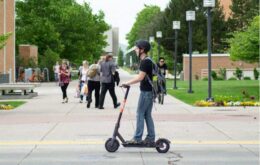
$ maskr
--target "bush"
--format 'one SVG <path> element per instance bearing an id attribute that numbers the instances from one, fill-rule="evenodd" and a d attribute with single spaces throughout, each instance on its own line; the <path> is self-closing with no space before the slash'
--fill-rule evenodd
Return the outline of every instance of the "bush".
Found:
<path id="1" fill-rule="evenodd" d="M 242 70 L 237 67 L 235 72 L 233 73 L 240 81 L 242 77 L 243 75 L 243 74 Z"/>
<path id="2" fill-rule="evenodd" d="M 205 78 L 202 78 L 203 81 L 208 81 L 208 77 L 203 77 Z"/>
<path id="3" fill-rule="evenodd" d="M 215 80 L 217 79 L 217 73 L 215 71 L 211 71 L 211 75 L 214 81 Z"/>
<path id="4" fill-rule="evenodd" d="M 249 77 L 244 77 L 244 80 L 251 80 L 251 78 Z"/>
<path id="5" fill-rule="evenodd" d="M 195 78 L 195 80 L 199 80 L 199 77 L 196 73 Z"/>
<path id="6" fill-rule="evenodd" d="M 217 79 L 215 80 L 221 81 L 225 79 L 221 77 L 217 77 Z"/>
<path id="7" fill-rule="evenodd" d="M 215 95 L 214 98 L 216 102 L 225 102 L 236 101 L 240 101 L 243 99 L 241 97 L 237 96 L 229 96 Z"/>
<path id="8" fill-rule="evenodd" d="M 218 74 L 219 72 L 220 77 L 224 79 L 225 81 L 226 79 L 226 68 L 220 68 Z"/>
<path id="9" fill-rule="evenodd" d="M 227 80 L 237 80 L 237 78 L 233 77 L 231 77 Z"/>
<path id="10" fill-rule="evenodd" d="M 254 76 L 255 80 L 258 80 L 259 76 L 259 73 L 255 67 L 253 71 L 254 72 Z"/>

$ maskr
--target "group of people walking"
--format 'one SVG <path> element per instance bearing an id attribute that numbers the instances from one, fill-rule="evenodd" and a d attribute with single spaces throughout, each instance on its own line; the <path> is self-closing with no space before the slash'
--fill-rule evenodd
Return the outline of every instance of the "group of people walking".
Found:
<path id="1" fill-rule="evenodd" d="M 93 102 L 92 98 L 92 94 L 94 91 L 95 99 L 95 108 L 104 109 L 104 105 L 105 97 L 108 90 L 112 98 L 114 107 L 115 108 L 120 107 L 120 103 L 117 101 L 117 97 L 115 93 L 115 81 L 114 76 L 116 73 L 116 65 L 113 59 L 112 55 L 106 55 L 101 57 L 101 59 L 93 64 L 89 65 L 88 61 L 83 61 L 81 67 L 79 68 L 78 75 L 79 80 L 78 85 L 79 98 L 80 98 L 79 102 L 83 104 L 84 95 L 86 98 L 87 108 L 90 108 L 92 102 Z M 66 61 L 63 61 L 60 67 L 57 75 L 59 80 L 58 79 L 63 95 L 63 99 L 62 103 L 67 103 L 68 101 L 67 93 L 66 91 L 70 81 L 70 70 L 68 65 Z"/>

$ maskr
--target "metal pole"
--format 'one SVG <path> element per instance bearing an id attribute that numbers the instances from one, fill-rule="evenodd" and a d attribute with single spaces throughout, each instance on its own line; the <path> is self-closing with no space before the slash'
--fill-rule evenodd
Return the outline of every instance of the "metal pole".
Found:
<path id="1" fill-rule="evenodd" d="M 158 39 L 158 61 L 159 63 L 160 53 L 160 39 Z"/>
<path id="2" fill-rule="evenodd" d="M 211 84 L 212 86 L 211 77 L 211 9 L 209 6 L 207 9 L 207 16 L 208 14 L 207 21 L 207 34 L 208 50 L 208 96 L 207 100 L 213 100 L 212 95 L 212 89 Z"/>
<path id="3" fill-rule="evenodd" d="M 176 77 L 177 63 L 177 42 L 178 32 L 176 28 L 175 30 L 175 46 L 174 61 L 174 85 L 173 89 L 177 89 L 176 81 Z"/>
<path id="4" fill-rule="evenodd" d="M 192 24 L 190 20 L 189 23 L 189 88 L 188 93 L 193 93 L 192 88 Z"/>

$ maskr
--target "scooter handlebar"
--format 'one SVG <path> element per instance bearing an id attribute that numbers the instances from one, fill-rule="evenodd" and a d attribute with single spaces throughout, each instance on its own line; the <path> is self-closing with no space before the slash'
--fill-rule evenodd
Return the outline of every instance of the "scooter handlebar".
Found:
<path id="1" fill-rule="evenodd" d="M 124 84 L 120 85 L 120 87 L 129 89 L 130 87 L 130 85 L 129 85 Z"/>

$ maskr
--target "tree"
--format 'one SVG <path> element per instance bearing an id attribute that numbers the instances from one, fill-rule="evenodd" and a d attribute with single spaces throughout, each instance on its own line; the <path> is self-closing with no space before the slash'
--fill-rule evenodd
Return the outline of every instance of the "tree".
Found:
<path id="1" fill-rule="evenodd" d="M 192 21 L 193 37 L 193 49 L 200 52 L 205 52 L 207 49 L 207 19 L 206 10 L 203 6 L 202 0 L 190 0 L 186 1 L 180 0 L 171 0 L 168 6 L 163 13 L 163 19 L 159 24 L 161 25 L 161 29 L 165 37 L 169 37 L 174 38 L 174 32 L 172 28 L 172 21 L 177 20 L 181 22 L 181 28 L 179 31 L 178 36 L 179 54 L 186 53 L 188 52 L 188 23 L 186 20 L 186 11 L 190 10 L 194 10 L 196 15 L 196 21 Z M 212 50 L 214 53 L 223 52 L 225 44 L 224 42 L 226 37 L 226 29 L 227 29 L 224 17 L 223 9 L 220 5 L 218 1 L 216 1 L 216 5 L 212 11 Z M 173 40 L 164 40 L 161 44 L 168 50 L 174 50 Z"/>
<path id="2" fill-rule="evenodd" d="M 149 35 L 147 30 L 152 27 L 147 28 L 147 26 L 151 21 L 153 18 L 154 17 L 160 13 L 160 8 L 157 6 L 152 6 L 154 5 L 149 6 L 145 5 L 145 7 L 142 11 L 137 14 L 137 17 L 135 22 L 131 30 L 127 35 L 128 44 L 128 48 L 129 48 L 133 47 L 136 41 L 137 40 L 143 38 L 143 39 L 147 39 Z"/>
<path id="3" fill-rule="evenodd" d="M 104 33 L 109 27 L 104 20 L 104 13 L 100 12 L 97 14 L 93 14 L 90 7 L 86 2 L 82 5 L 77 4 L 75 0 L 51 0 L 47 1 L 29 0 L 20 0 L 16 2 L 16 11 L 17 15 L 16 20 L 16 31 L 17 45 L 22 44 L 33 44 L 38 46 L 39 54 L 40 56 L 44 56 L 45 51 L 48 49 L 58 54 L 60 58 L 65 58 L 75 63 L 81 63 L 83 59 L 92 62 L 98 59 L 103 49 L 106 45 Z"/>
<path id="4" fill-rule="evenodd" d="M 118 63 L 117 61 L 118 65 L 119 66 L 121 67 L 124 66 L 124 62 L 123 57 L 124 55 L 122 54 L 124 54 L 121 48 L 119 48 L 118 57 Z"/>
<path id="5" fill-rule="evenodd" d="M 138 15 L 137 20 L 132 30 L 140 32 L 135 34 L 134 39 L 141 38 L 147 38 L 155 35 L 156 31 L 162 31 L 163 37 L 160 44 L 166 51 L 165 58 L 172 62 L 173 57 L 172 56 L 174 49 L 174 31 L 172 28 L 172 20 L 179 20 L 181 23 L 181 29 L 178 33 L 178 63 L 182 63 L 182 58 L 181 54 L 188 52 L 188 23 L 186 20 L 186 10 L 196 10 L 196 21 L 192 22 L 193 30 L 193 49 L 200 52 L 204 52 L 207 51 L 207 20 L 206 11 L 201 0 L 189 0 L 185 1 L 181 0 L 171 0 L 166 9 L 162 12 L 155 10 L 157 14 L 152 15 L 149 20 L 144 21 L 140 21 L 139 16 L 144 13 L 150 8 L 144 8 Z M 219 2 L 216 2 L 216 6 L 213 11 L 212 24 L 212 52 L 217 53 L 224 52 L 227 45 L 226 41 L 227 35 L 227 25 L 224 18 L 223 8 L 220 6 Z M 129 35 L 127 39 L 128 39 L 130 47 L 134 40 Z M 157 56 L 157 52 L 153 52 L 153 57 Z M 136 26 L 137 23 L 142 24 L 142 26 Z M 148 18 L 146 15 L 142 17 Z"/>
<path id="6" fill-rule="evenodd" d="M 11 31 L 10 33 L 5 33 L 7 34 L 0 35 L 0 50 L 5 46 L 7 39 L 12 35 Z"/>
<path id="7" fill-rule="evenodd" d="M 259 0 L 232 0 L 232 5 L 230 6 L 231 12 L 232 10 L 231 16 L 228 20 L 229 26 L 229 30 L 230 32 L 242 30 L 246 28 L 252 20 L 253 18 L 259 14 Z"/>
<path id="8" fill-rule="evenodd" d="M 230 51 L 229 49 L 230 55 L 232 60 L 240 60 L 253 63 L 254 62 L 259 62 L 259 47 L 260 43 L 259 38 L 259 16 L 255 17 L 249 26 L 245 31 L 234 32 L 233 34 L 233 38 L 232 38 L 229 40 L 230 44 Z"/>

